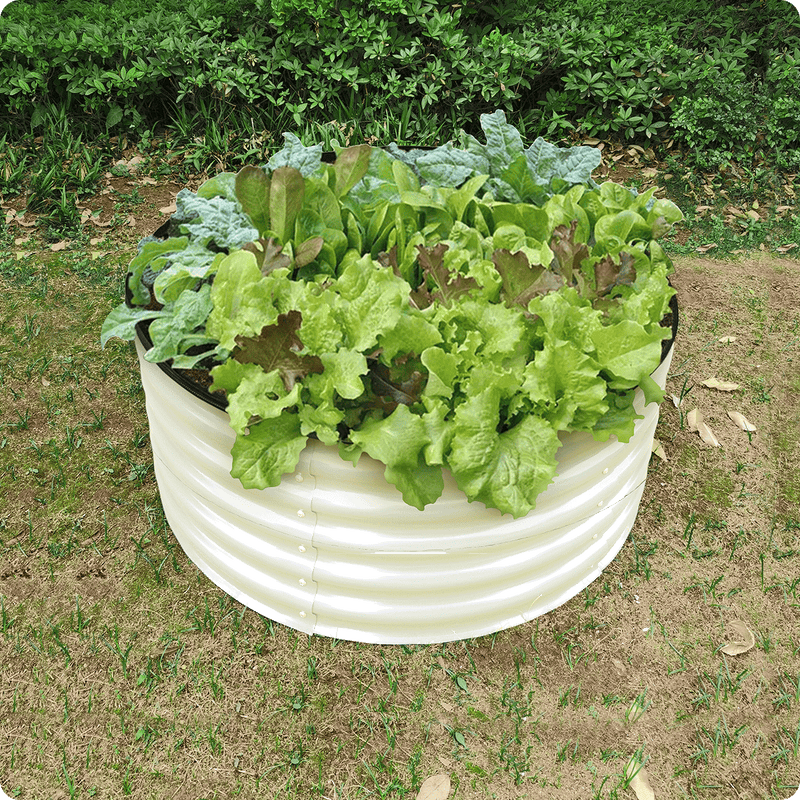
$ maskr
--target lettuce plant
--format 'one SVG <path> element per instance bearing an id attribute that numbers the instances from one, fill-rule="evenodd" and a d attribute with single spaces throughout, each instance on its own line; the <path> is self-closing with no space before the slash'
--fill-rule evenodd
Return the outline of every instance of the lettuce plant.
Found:
<path id="1" fill-rule="evenodd" d="M 554 476 L 560 431 L 585 431 L 603 442 L 613 435 L 627 442 L 634 432 L 633 392 L 640 386 L 649 402 L 663 399 L 651 375 L 661 360 L 661 342 L 671 334 L 662 324 L 674 291 L 667 282 L 672 265 L 656 240 L 684 216 L 672 202 L 591 179 L 601 154 L 591 147 L 557 148 L 538 138 L 528 149 L 500 110 L 481 118 L 486 143 L 472 137 L 428 151 L 352 147 L 339 152 L 334 163 L 323 163 L 321 147 L 305 147 L 292 135 L 266 166 L 212 177 L 196 194 L 181 192 L 168 239 L 144 239 L 128 273 L 129 300 L 108 314 L 100 339 L 133 338 L 136 324 L 147 321 L 152 345 L 144 358 L 180 369 L 207 367 L 213 380 L 211 390 L 225 393 L 231 426 L 236 433 L 232 473 L 247 489 L 274 486 L 295 467 L 309 436 L 338 447 L 342 457 L 357 462 L 363 452 L 385 464 L 385 477 L 419 510 L 440 496 L 446 467 L 467 497 L 518 517 L 527 513 Z"/>

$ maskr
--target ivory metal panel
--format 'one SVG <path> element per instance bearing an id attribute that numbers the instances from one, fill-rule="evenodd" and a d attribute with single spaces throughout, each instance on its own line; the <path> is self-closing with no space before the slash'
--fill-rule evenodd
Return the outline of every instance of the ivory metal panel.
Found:
<path id="1" fill-rule="evenodd" d="M 560 605 L 589 585 L 618 553 L 633 526 L 644 486 L 659 409 L 653 403 L 646 408 L 638 391 L 636 433 L 629 443 L 595 441 L 589 434 L 562 434 L 558 474 L 529 515 L 516 520 L 478 502 L 469 503 L 446 472 L 444 496 L 422 512 L 403 503 L 400 493 L 383 478 L 383 465 L 363 455 L 357 467 L 340 459 L 337 450 L 312 439 L 304 451 L 296 471 L 270 490 L 246 490 L 229 474 L 234 436 L 225 413 L 188 392 L 156 365 L 143 360 L 143 345 L 137 341 L 158 485 L 168 522 L 187 554 L 210 579 L 249 608 L 303 632 L 375 643 L 431 643 L 483 635 L 528 621 Z M 672 357 L 672 349 L 652 377 L 663 387 Z"/>

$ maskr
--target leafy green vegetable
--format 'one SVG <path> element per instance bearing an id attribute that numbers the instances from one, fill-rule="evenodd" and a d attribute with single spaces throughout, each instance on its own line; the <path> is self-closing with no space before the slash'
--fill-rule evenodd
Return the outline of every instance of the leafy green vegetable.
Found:
<path id="1" fill-rule="evenodd" d="M 244 166 L 236 176 L 235 181 L 235 195 L 241 205 L 242 209 L 248 216 L 262 237 L 269 231 L 269 203 L 271 182 L 269 177 L 263 170 L 250 166 Z"/>
<path id="2" fill-rule="evenodd" d="M 101 331 L 100 344 L 104 348 L 109 339 L 116 337 L 125 340 L 132 340 L 135 336 L 135 327 L 139 322 L 165 315 L 164 310 L 157 310 L 130 308 L 124 303 L 114 308 L 105 319 Z"/>
<path id="3" fill-rule="evenodd" d="M 131 301 L 111 311 L 100 334 L 103 346 L 111 337 L 132 338 L 138 322 L 148 323 L 154 347 L 145 356 L 181 368 L 212 363 L 213 391 L 224 391 L 235 436 L 232 473 L 249 489 L 273 486 L 295 466 L 309 435 L 340 448 L 341 457 L 357 462 L 362 453 L 385 463 L 385 476 L 409 504 L 421 509 L 441 495 L 445 467 L 468 498 L 517 516 L 526 515 L 555 474 L 559 431 L 584 431 L 603 442 L 613 435 L 626 442 L 635 430 L 634 392 L 640 387 L 647 402 L 660 402 L 663 394 L 651 377 L 669 331 L 661 326 L 671 296 L 669 259 L 655 240 L 683 216 L 671 202 L 590 178 L 601 156 L 590 147 L 557 148 L 538 138 L 528 149 L 500 110 L 481 118 L 486 143 L 469 136 L 430 151 L 381 150 L 362 145 L 341 150 L 333 164 L 322 163 L 320 146 L 306 147 L 292 134 L 266 166 L 217 175 L 194 194 L 182 191 L 167 240 L 145 239 L 131 265 L 128 279 Z"/>
<path id="4" fill-rule="evenodd" d="M 278 485 L 284 473 L 293 471 L 298 464 L 300 455 L 307 442 L 307 437 L 300 432 L 300 420 L 297 414 L 282 412 L 278 417 L 265 419 L 249 427 L 246 434 L 238 436 L 232 448 L 233 466 L 230 475 L 239 479 L 244 487 L 259 489 Z"/>
<path id="5" fill-rule="evenodd" d="M 257 237 L 257 231 L 249 223 L 249 219 L 236 202 L 217 196 L 210 198 L 201 197 L 185 189 L 180 191 L 176 197 L 177 211 L 173 217 L 183 233 L 188 234 L 195 243 L 206 246 L 212 243 L 217 248 L 237 249 Z"/>
<path id="6" fill-rule="evenodd" d="M 272 171 L 285 166 L 291 167 L 299 171 L 303 177 L 307 177 L 318 171 L 321 165 L 322 145 L 304 146 L 298 137 L 290 133 L 284 133 L 285 147 L 272 156 L 267 166 L 268 171 Z"/>
<path id="7" fill-rule="evenodd" d="M 459 487 L 471 501 L 478 500 L 503 512 L 519 516 L 522 509 L 532 509 L 538 495 L 552 480 L 556 469 L 555 453 L 560 445 L 556 431 L 546 420 L 532 415 L 524 417 L 517 425 L 501 433 L 497 431 L 499 420 L 501 393 L 499 389 L 491 387 L 457 407 L 451 449 L 446 459 Z"/>
<path id="8" fill-rule="evenodd" d="M 486 139 L 485 146 L 473 137 L 464 135 L 464 148 L 459 149 L 448 143 L 431 151 L 410 151 L 402 158 L 427 182 L 432 185 L 458 187 L 471 178 L 481 175 L 488 175 L 487 187 L 497 199 L 541 205 L 558 190 L 554 188 L 554 182 L 559 180 L 569 184 L 584 184 L 597 189 L 597 185 L 591 178 L 591 172 L 599 166 L 601 159 L 600 151 L 588 146 L 557 148 L 539 137 L 526 151 L 518 131 L 507 122 L 503 110 L 498 110 L 491 114 L 483 114 L 480 120 Z M 389 151 L 397 154 L 396 148 Z"/>
<path id="9" fill-rule="evenodd" d="M 407 405 L 401 403 L 397 405 L 390 415 L 380 420 L 370 419 L 351 437 L 354 444 L 370 456 L 386 464 L 385 478 L 401 491 L 405 502 L 422 510 L 424 506 L 435 501 L 444 490 L 441 466 L 426 464 L 421 451 L 430 441 L 423 419 L 408 410 Z"/>
<path id="10" fill-rule="evenodd" d="M 267 374 L 276 370 L 282 379 L 287 391 L 291 390 L 298 380 L 313 372 L 321 372 L 324 366 L 318 357 L 299 354 L 304 347 L 296 334 L 301 322 L 301 314 L 295 310 L 285 314 L 281 314 L 274 325 L 266 325 L 257 336 L 250 337 L 236 336 L 237 347 L 232 354 L 232 358 L 241 363 L 251 363 L 259 365 Z"/>

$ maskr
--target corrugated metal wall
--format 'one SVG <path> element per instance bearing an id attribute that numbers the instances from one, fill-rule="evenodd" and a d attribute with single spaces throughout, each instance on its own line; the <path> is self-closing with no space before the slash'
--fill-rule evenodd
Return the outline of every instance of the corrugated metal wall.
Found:
<path id="1" fill-rule="evenodd" d="M 220 587 L 256 612 L 303 632 L 375 643 L 433 643 L 482 635 L 523 623 L 564 603 L 594 580 L 619 551 L 633 525 L 644 486 L 659 409 L 654 403 L 645 408 L 639 391 L 635 407 L 643 416 L 630 443 L 598 443 L 586 434 L 562 434 L 558 478 L 539 498 L 535 511 L 517 521 L 477 502 L 470 505 L 447 473 L 443 497 L 423 511 L 408 506 L 383 476 L 383 465 L 363 455 L 357 468 L 339 458 L 336 449 L 310 440 L 296 471 L 271 490 L 246 490 L 229 474 L 234 436 L 225 413 L 187 392 L 156 365 L 144 361 L 142 344 L 137 342 L 150 425 L 156 477 L 169 524 L 189 557 Z M 672 349 L 653 377 L 663 388 L 672 356 Z"/>

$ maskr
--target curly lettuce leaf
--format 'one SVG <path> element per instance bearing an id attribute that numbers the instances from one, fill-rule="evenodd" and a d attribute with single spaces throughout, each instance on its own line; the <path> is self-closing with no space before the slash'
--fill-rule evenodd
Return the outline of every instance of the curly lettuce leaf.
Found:
<path id="1" fill-rule="evenodd" d="M 615 324 L 596 328 L 592 331 L 591 336 L 600 368 L 611 375 L 610 387 L 616 389 L 625 389 L 632 388 L 642 383 L 659 365 L 661 358 L 661 341 L 671 335 L 669 330 L 661 328 L 648 332 L 643 326 L 631 320 L 623 320 Z"/>
<path id="2" fill-rule="evenodd" d="M 265 325 L 272 325 L 277 319 L 279 312 L 275 302 L 275 278 L 286 273 L 280 269 L 263 278 L 253 253 L 245 251 L 236 251 L 223 259 L 219 266 L 211 291 L 212 310 L 209 314 L 206 329 L 208 335 L 214 338 L 226 349 L 233 350 L 236 345 L 236 336 L 256 336 Z"/>
<path id="3" fill-rule="evenodd" d="M 629 442 L 635 431 L 635 421 L 644 418 L 636 413 L 634 407 L 635 391 L 631 389 L 627 391 L 617 391 L 609 390 L 606 399 L 607 411 L 594 425 L 592 429 L 593 438 L 597 441 L 606 442 L 613 434 L 620 441 L 624 443 Z"/>
<path id="4" fill-rule="evenodd" d="M 360 377 L 368 373 L 368 366 L 366 357 L 361 353 L 354 350 L 343 349 L 334 352 L 324 353 L 320 357 L 324 375 L 339 396 L 346 399 L 357 399 L 364 391 L 364 385 Z"/>
<path id="5" fill-rule="evenodd" d="M 426 505 L 435 501 L 443 491 L 443 479 L 441 465 L 427 465 L 424 459 L 424 448 L 431 443 L 425 424 L 421 418 L 410 411 L 406 405 L 399 404 L 390 416 L 380 420 L 368 420 L 360 430 L 351 432 L 351 439 L 354 445 L 371 457 L 383 462 L 386 466 L 384 474 L 387 481 L 400 490 L 406 503 L 422 510 Z"/>
<path id="6" fill-rule="evenodd" d="M 602 326 L 602 312 L 593 308 L 589 300 L 580 296 L 574 288 L 568 287 L 559 291 L 537 296 L 527 305 L 529 313 L 538 316 L 537 327 L 542 328 L 552 340 L 570 341 L 583 352 L 593 353 L 596 347 L 593 336 Z"/>
<path id="7" fill-rule="evenodd" d="M 509 430 L 498 432 L 501 391 L 490 387 L 463 403 L 456 409 L 450 451 L 445 458 L 457 484 L 471 502 L 477 500 L 504 513 L 509 513 L 516 518 L 523 516 L 535 507 L 536 499 L 552 480 L 556 471 L 555 453 L 560 445 L 556 432 L 546 420 L 535 416 L 527 416 Z"/>
<path id="8" fill-rule="evenodd" d="M 337 407 L 336 390 L 334 380 L 338 376 L 333 376 L 330 370 L 320 373 L 314 373 L 306 377 L 303 382 L 303 401 L 298 410 L 303 435 L 315 434 L 325 445 L 337 445 L 340 441 L 339 426 L 344 420 L 344 411 Z"/>
<path id="9" fill-rule="evenodd" d="M 596 361 L 583 353 L 569 341 L 548 341 L 544 349 L 536 353 L 534 360 L 527 365 L 524 371 L 525 378 L 521 388 L 528 395 L 538 413 L 550 422 L 556 430 L 590 430 L 608 410 L 606 399 L 608 389 L 606 382 L 599 374 L 599 366 Z"/>
<path id="10" fill-rule="evenodd" d="M 277 417 L 286 409 L 296 406 L 300 398 L 300 385 L 296 384 L 291 390 L 287 391 L 279 369 L 266 372 L 257 364 L 249 363 L 240 363 L 230 358 L 226 363 L 217 366 L 210 372 L 214 381 L 211 387 L 211 392 L 223 389 L 227 392 L 227 412 L 230 418 L 230 425 L 237 434 L 244 435 L 252 418 L 269 419 Z"/>
<path id="11" fill-rule="evenodd" d="M 428 348 L 442 341 L 442 337 L 437 327 L 420 315 L 411 313 L 410 308 L 405 314 L 401 315 L 394 327 L 378 335 L 378 344 L 381 349 L 380 358 L 383 363 L 387 364 L 399 354 L 406 353 L 421 353 Z"/>
<path id="12" fill-rule="evenodd" d="M 301 354 L 303 347 L 297 334 L 302 318 L 300 312 L 292 310 L 286 314 L 280 314 L 274 324 L 267 325 L 255 336 L 237 336 L 235 340 L 237 345 L 231 357 L 238 362 L 256 364 L 266 373 L 277 371 L 283 381 L 287 391 L 291 390 L 297 382 L 310 373 L 320 372 L 324 369 L 319 357 Z"/>
<path id="13" fill-rule="evenodd" d="M 302 434 L 299 415 L 285 411 L 277 417 L 265 419 L 249 427 L 249 434 L 237 436 L 232 449 L 232 477 L 238 478 L 246 489 L 254 488 L 259 489 L 278 485 L 283 475 L 296 469 L 302 451 L 307 443 L 307 436 Z"/>
<path id="14" fill-rule="evenodd" d="M 344 269 L 335 288 L 343 300 L 341 318 L 346 343 L 349 348 L 362 352 L 377 344 L 380 335 L 394 328 L 408 303 L 410 287 L 406 282 L 396 276 L 390 269 L 381 266 L 366 256 Z"/>

